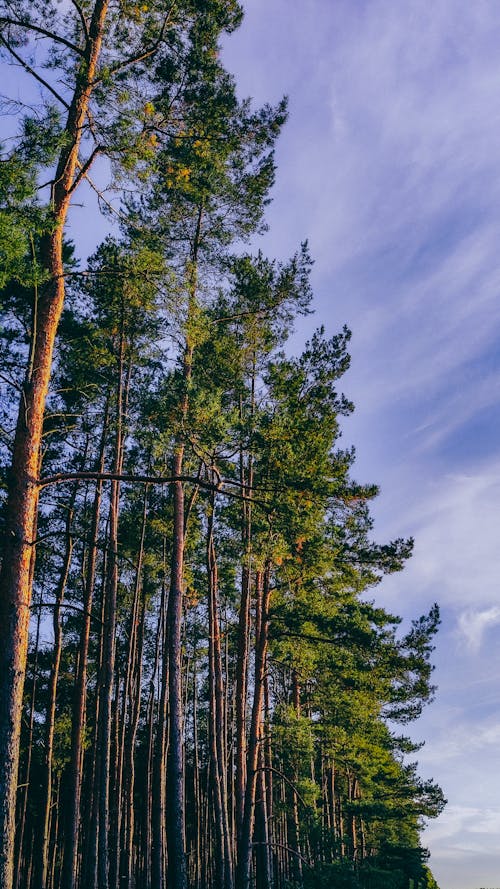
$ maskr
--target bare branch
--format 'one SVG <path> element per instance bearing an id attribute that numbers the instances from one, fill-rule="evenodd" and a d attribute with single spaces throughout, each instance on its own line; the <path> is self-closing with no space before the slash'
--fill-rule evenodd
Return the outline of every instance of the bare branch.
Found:
<path id="1" fill-rule="evenodd" d="M 7 376 L 2 373 L 0 373 L 0 380 L 1 380 L 8 385 L 11 386 L 21 393 L 22 390 L 22 386 L 21 386 L 13 380 L 11 379 Z"/>
<path id="2" fill-rule="evenodd" d="M 297 789 L 294 783 L 281 771 L 275 767 L 271 766 L 260 766 L 254 771 L 257 772 L 262 771 L 267 772 L 271 772 L 280 776 L 292 789 L 297 797 L 297 798 L 306 809 L 308 808 L 307 804 Z"/>
<path id="3" fill-rule="evenodd" d="M 3 35 L 0 34 L 0 42 L 6 47 L 9 52 L 27 72 L 31 75 L 45 88 L 69 111 L 69 105 L 52 86 L 33 69 L 13 48 L 8 42 Z"/>
<path id="4" fill-rule="evenodd" d="M 90 616 L 90 618 L 98 623 L 103 626 L 105 625 L 97 616 L 89 612 L 84 609 L 77 606 L 72 605 L 68 603 L 60 603 L 59 607 L 72 610 L 85 615 Z M 55 602 L 38 602 L 30 606 L 30 610 L 37 610 L 43 608 L 53 608 L 58 604 Z"/>
<path id="5" fill-rule="evenodd" d="M 70 0 L 70 1 L 77 11 L 85 34 L 86 41 L 88 42 L 90 38 L 88 24 L 83 11 L 79 3 L 75 0 Z"/>
<path id="6" fill-rule="evenodd" d="M 92 189 L 97 195 L 98 201 L 102 201 L 115 216 L 122 221 L 128 222 L 125 216 L 116 208 L 112 204 L 104 195 L 104 192 L 100 189 L 98 187 L 89 176 L 86 172 L 84 177 Z"/>
<path id="7" fill-rule="evenodd" d="M 103 473 L 91 471 L 61 473 L 39 479 L 34 479 L 34 483 L 38 485 L 40 489 L 53 485 L 77 480 L 118 481 L 127 484 L 168 485 L 177 482 L 181 482 L 194 485 L 207 490 L 218 492 L 227 497 L 246 501 L 250 499 L 250 494 L 233 489 L 240 487 L 239 481 L 228 478 L 222 478 L 215 484 L 196 477 L 186 475 L 170 476 L 154 476 L 138 474 L 138 475 L 109 472 Z M 265 512 L 276 511 L 274 506 L 271 511 L 269 504 L 252 497 L 252 504 L 261 507 Z"/>
<path id="8" fill-rule="evenodd" d="M 86 178 L 87 173 L 96 157 L 100 153 L 102 149 L 102 145 L 97 145 L 93 150 L 83 165 L 78 163 L 80 170 L 73 182 L 69 190 L 70 195 L 77 187 L 84 177 Z"/>
<path id="9" fill-rule="evenodd" d="M 67 39 L 62 36 L 55 33 L 33 23 L 28 21 L 20 21 L 12 18 L 4 17 L 0 17 L 0 24 L 9 24 L 35 32 L 47 37 L 65 46 L 74 52 L 80 55 L 84 56 L 84 51 Z"/>
<path id="10" fill-rule="evenodd" d="M 216 486 L 199 478 L 185 475 L 173 476 L 162 476 L 138 475 L 115 473 L 103 473 L 88 471 L 83 472 L 61 473 L 38 480 L 38 485 L 42 488 L 55 484 L 76 480 L 119 481 L 125 483 L 136 483 L 145 484 L 168 485 L 179 481 L 196 485 L 211 490 L 220 490 L 222 486 Z"/>
<path id="11" fill-rule="evenodd" d="M 255 841 L 251 843 L 253 847 L 264 846 L 274 848 L 279 848 L 284 850 L 288 852 L 301 860 L 305 864 L 312 869 L 313 866 L 310 861 L 306 858 L 300 853 L 289 846 L 283 843 L 271 841 L 266 842 L 262 841 Z"/>

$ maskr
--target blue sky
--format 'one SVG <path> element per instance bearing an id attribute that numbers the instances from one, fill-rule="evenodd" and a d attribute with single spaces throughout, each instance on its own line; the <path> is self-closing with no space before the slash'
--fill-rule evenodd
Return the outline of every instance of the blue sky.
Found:
<path id="1" fill-rule="evenodd" d="M 356 402 L 356 413 L 345 423 L 344 440 L 357 446 L 357 478 L 381 484 L 381 494 L 374 508 L 376 538 L 413 534 L 416 539 L 415 554 L 404 574 L 387 579 L 377 591 L 378 600 L 410 619 L 439 601 L 443 619 L 435 656 L 438 697 L 412 731 L 427 743 L 418 756 L 422 773 L 441 782 L 449 802 L 446 812 L 428 827 L 422 839 L 432 852 L 431 865 L 441 889 L 467 889 L 500 885 L 500 684 L 500 652 L 497 642 L 500 624 L 500 57 L 500 5 L 494 0 L 404 0 L 300 0 L 248 0 L 243 27 L 227 41 L 224 59 L 237 76 L 240 92 L 262 102 L 290 96 L 290 118 L 277 148 L 278 173 L 264 249 L 285 257 L 307 236 L 315 260 L 314 277 L 316 316 L 302 324 L 299 340 L 321 321 L 332 333 L 346 321 L 352 329 L 352 368 L 344 379 L 345 393 Z"/>

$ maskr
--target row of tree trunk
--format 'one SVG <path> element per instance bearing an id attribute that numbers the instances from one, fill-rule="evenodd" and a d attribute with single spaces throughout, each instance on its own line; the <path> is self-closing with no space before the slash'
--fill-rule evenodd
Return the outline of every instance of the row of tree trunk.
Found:
<path id="1" fill-rule="evenodd" d="M 270 570 L 252 572 L 248 631 L 254 641 L 244 666 L 252 675 L 245 692 L 243 818 L 237 808 L 237 743 L 241 742 L 236 717 L 236 690 L 242 686 L 237 661 L 229 674 L 223 651 L 217 562 L 213 533 L 213 513 L 209 518 L 207 544 L 209 652 L 187 651 L 185 640 L 179 657 L 181 722 L 174 779 L 167 763 L 177 739 L 170 725 L 172 708 L 170 701 L 172 659 L 167 628 L 169 591 L 163 588 L 153 637 L 153 663 L 144 664 L 145 640 L 153 627 L 141 589 L 147 497 L 146 492 L 124 664 L 113 670 L 113 691 L 108 710 L 106 700 L 109 666 L 106 621 L 102 622 L 98 642 L 98 676 L 96 689 L 91 689 L 91 723 L 79 726 L 79 706 L 73 707 L 71 759 L 53 775 L 56 673 L 61 661 L 62 637 L 59 594 L 54 611 L 56 625 L 44 733 L 46 740 L 44 762 L 32 768 L 33 738 L 28 735 L 25 758 L 27 794 L 20 797 L 18 816 L 17 886 L 27 887 L 142 887 L 152 889 L 169 884 L 200 887 L 282 887 L 289 880 L 300 880 L 313 861 L 356 860 L 366 856 L 363 820 L 349 811 L 349 804 L 358 794 L 356 777 L 343 773 L 337 789 L 335 763 L 326 755 L 311 765 L 321 772 L 322 795 L 317 814 L 321 837 L 310 832 L 311 812 L 296 787 L 300 775 L 287 774 L 280 749 L 273 750 L 270 704 L 274 678 L 267 662 L 269 624 Z M 36 697 L 39 679 L 38 644 L 35 636 L 31 661 L 33 675 L 29 690 L 30 713 L 40 712 Z M 175 831 L 185 865 L 184 875 L 172 875 L 169 833 Z M 78 802 L 75 807 L 73 760 L 76 729 L 92 741 L 82 745 L 76 788 Z M 292 709 L 301 717 L 301 692 L 296 673 L 292 672 L 286 692 Z M 109 554 L 114 531 L 109 520 L 102 598 L 107 598 L 113 569 Z M 72 695 L 79 704 L 81 668 L 78 662 Z M 87 628 L 82 621 L 79 649 Z M 180 811 L 180 822 L 171 817 Z M 36 786 L 41 775 L 43 787 Z"/>

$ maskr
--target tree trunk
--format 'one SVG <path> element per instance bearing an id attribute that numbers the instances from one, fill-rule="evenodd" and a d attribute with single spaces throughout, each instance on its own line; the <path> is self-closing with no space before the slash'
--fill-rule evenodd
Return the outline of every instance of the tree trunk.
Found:
<path id="1" fill-rule="evenodd" d="M 185 515 L 184 488 L 182 482 L 173 482 L 173 535 L 170 586 L 167 617 L 168 637 L 169 699 L 169 722 L 167 762 L 167 800 L 169 815 L 167 822 L 167 839 L 169 882 L 170 889 L 187 889 L 187 878 L 185 844 L 184 754 L 183 745 L 182 660 L 182 621 L 185 532 Z M 176 438 L 172 468 L 174 478 L 182 475 L 185 444 L 183 427 L 187 417 L 189 402 L 189 388 L 191 381 L 194 344 L 190 328 L 196 306 L 198 249 L 200 240 L 203 206 L 200 204 L 194 238 L 190 266 L 187 273 L 188 299 L 188 315 L 186 325 L 186 337 L 182 373 L 184 389 L 180 406 L 181 431 Z"/>
<path id="2" fill-rule="evenodd" d="M 135 628 L 131 629 L 130 640 L 134 639 L 133 653 L 134 667 L 127 678 L 129 690 L 128 696 L 130 703 L 130 716 L 127 735 L 122 741 L 124 750 L 125 768 L 125 826 L 124 830 L 122 878 L 119 885 L 130 889 L 132 881 L 134 822 L 135 749 L 141 702 L 142 662 L 145 614 L 146 610 L 146 596 L 144 583 L 140 600 L 136 602 L 139 596 L 142 572 L 147 513 L 147 487 L 144 492 L 144 499 L 139 551 L 137 561 L 133 611 Z M 126 687 L 123 694 L 126 700 Z"/>
<path id="3" fill-rule="evenodd" d="M 174 889 L 187 889 L 185 849 L 184 798 L 183 715 L 182 690 L 182 644 L 181 640 L 182 622 L 183 587 L 184 523 L 184 491 L 182 482 L 173 482 L 174 517 L 171 580 L 167 615 L 168 635 L 169 707 L 167 767 L 167 803 L 169 815 L 167 823 L 168 875 L 169 888 Z M 182 467 L 184 446 L 180 443 L 177 447 L 173 463 L 173 476 L 182 475 Z"/>
<path id="4" fill-rule="evenodd" d="M 302 853 L 300 839 L 300 829 L 298 803 L 298 798 L 295 789 L 291 789 L 292 799 L 292 813 L 294 840 L 294 846 L 297 854 L 294 858 L 294 867 L 299 883 L 301 883 L 303 875 L 302 870 Z M 297 671 L 293 668 L 292 673 L 292 703 L 298 720 L 301 716 L 301 688 Z M 298 773 L 295 769 L 294 778 L 294 786 L 298 781 Z"/>
<path id="5" fill-rule="evenodd" d="M 111 764 L 112 710 L 116 649 L 116 631 L 118 576 L 118 532 L 120 489 L 120 481 L 112 480 L 111 485 L 109 512 L 109 528 L 107 578 L 105 589 L 105 632 L 103 658 L 103 677 L 99 715 L 102 728 L 99 747 L 100 767 L 99 810 L 98 879 L 100 889 L 107 889 L 109 880 L 110 853 L 109 848 L 110 826 L 110 786 Z M 113 470 L 116 475 L 121 474 L 123 463 L 123 420 L 128 384 L 124 386 L 124 319 L 122 313 L 118 361 L 117 406 L 114 465 Z"/>
<path id="6" fill-rule="evenodd" d="M 214 497 L 212 493 L 208 527 L 207 552 L 207 568 L 209 583 L 209 681 L 210 688 L 209 699 L 210 709 L 209 720 L 211 769 L 216 827 L 217 847 L 215 851 L 217 861 L 221 866 L 220 886 L 224 889 L 233 889 L 233 869 L 228 810 L 226 752 L 224 741 L 225 722 L 224 717 L 224 690 L 219 613 L 218 573 L 213 533 L 214 513 Z"/>
<path id="7" fill-rule="evenodd" d="M 259 746 L 257 783 L 256 795 L 255 818 L 256 858 L 256 889 L 271 889 L 272 883 L 272 873 L 270 855 L 269 819 L 267 805 L 267 775 L 265 769 L 262 730 L 264 726 L 261 722 L 261 734 Z"/>
<path id="8" fill-rule="evenodd" d="M 153 825 L 155 814 L 153 803 L 155 796 L 155 783 L 162 792 L 164 784 L 164 774 L 160 775 L 159 781 L 155 782 L 154 770 L 156 761 L 154 739 L 156 677 L 158 670 L 160 658 L 160 647 L 165 626 L 165 604 L 166 590 L 165 581 L 163 581 L 159 614 L 157 628 L 153 669 L 150 681 L 150 692 L 147 713 L 147 742 L 146 773 L 145 777 L 146 795 L 144 818 L 144 852 L 143 885 L 144 889 L 151 889 L 151 870 L 153 835 Z M 162 760 L 164 745 L 164 719 L 161 725 L 162 740 L 161 744 Z M 158 817 L 161 835 L 161 811 Z M 160 725 L 157 725 L 157 732 L 160 733 Z"/>
<path id="9" fill-rule="evenodd" d="M 167 622 L 168 600 L 165 575 L 166 571 L 166 544 L 164 540 L 164 577 L 162 591 L 161 616 L 161 630 L 163 646 L 163 657 L 161 670 L 160 695 L 157 718 L 157 728 L 154 749 L 152 775 L 152 837 L 151 860 L 151 883 L 152 889 L 163 889 L 165 881 L 164 866 L 165 856 L 164 852 L 165 824 L 166 778 L 165 762 L 166 750 L 166 727 L 169 681 L 169 666 L 167 642 Z"/>
<path id="10" fill-rule="evenodd" d="M 52 768 L 57 689 L 62 647 L 61 609 L 70 568 L 73 549 L 73 540 L 71 528 L 77 491 L 77 485 L 75 485 L 68 506 L 65 531 L 66 547 L 62 569 L 56 593 L 53 616 L 54 645 L 49 687 L 49 697 L 46 720 L 45 741 L 45 769 L 43 794 L 44 798 L 44 805 L 42 819 L 41 844 L 41 852 L 39 866 L 39 889 L 45 889 L 47 882 L 49 859 L 50 827 L 50 817 L 52 798 Z"/>
<path id="11" fill-rule="evenodd" d="M 256 579 L 257 610 L 256 623 L 259 631 L 256 638 L 254 691 L 250 732 L 248 745 L 247 774 L 244 805 L 244 814 L 238 846 L 238 861 L 236 875 L 236 889 L 249 889 L 252 842 L 252 834 L 254 815 L 257 779 L 260 728 L 267 654 L 269 622 L 270 580 L 270 570 L 267 566 L 263 578 Z"/>
<path id="12" fill-rule="evenodd" d="M 195 649 L 193 656 L 193 785 L 193 818 L 195 835 L 193 845 L 194 862 L 191 867 L 192 879 L 192 883 L 190 874 L 190 885 L 193 885 L 194 889 L 199 889 L 201 881 L 201 841 L 202 831 L 204 826 L 202 821 L 200 769 L 199 744 L 198 724 L 197 663 L 197 654 Z"/>
<path id="13" fill-rule="evenodd" d="M 62 889 L 75 889 L 77 861 L 83 762 L 83 740 L 86 716 L 87 682 L 87 665 L 91 623 L 91 615 L 96 573 L 100 516 L 102 495 L 102 482 L 97 480 L 94 497 L 86 573 L 84 589 L 82 626 L 79 644 L 79 651 L 72 719 L 71 754 L 68 784 L 68 805 L 65 836 L 65 844 L 62 877 Z M 108 430 L 109 402 L 108 396 L 105 408 L 99 454 L 96 466 L 97 472 L 104 473 L 105 445 Z"/>
<path id="14" fill-rule="evenodd" d="M 242 571 L 242 589 L 239 613 L 237 652 L 236 687 L 235 697 L 236 715 L 236 756 L 235 793 L 236 815 L 236 831 L 238 837 L 241 831 L 243 821 L 246 774 L 246 726 L 247 704 L 248 668 L 250 617 L 250 601 L 251 579 L 249 567 L 244 565 Z"/>
<path id="15" fill-rule="evenodd" d="M 102 679 L 104 671 L 104 647 L 106 631 L 105 620 L 107 564 L 109 528 L 106 526 L 103 554 L 101 585 L 99 651 L 97 670 L 97 682 L 95 692 L 94 718 L 93 723 L 95 727 L 94 734 L 93 755 L 89 813 L 89 828 L 87 846 L 87 851 L 85 857 L 85 882 L 89 889 L 97 889 L 97 868 L 99 821 L 100 756 L 101 736 L 103 730 L 102 721 L 100 717 Z"/>
<path id="16" fill-rule="evenodd" d="M 235 813 L 237 838 L 240 835 L 243 823 L 246 776 L 246 734 L 248 667 L 250 620 L 251 577 L 252 557 L 252 502 L 254 469 L 253 464 L 253 453 L 249 453 L 246 468 L 242 446 L 240 456 L 240 481 L 246 497 L 242 512 L 242 527 L 243 559 L 237 647 L 236 689 L 235 790 Z M 254 350 L 252 358 L 250 420 L 252 427 L 255 411 L 256 354 Z M 244 419 L 242 400 L 240 398 L 240 422 Z"/>
<path id="17" fill-rule="evenodd" d="M 5 515 L 3 559 L 0 575 L 0 760 L 2 767 L 0 774 L 0 886 L 4 889 L 11 889 L 13 881 L 16 794 L 19 758 L 20 729 L 28 644 L 32 580 L 31 567 L 39 490 L 37 482 L 44 412 L 51 371 L 54 344 L 64 301 L 63 235 L 77 166 L 79 149 L 101 49 L 103 31 L 109 0 L 96 0 L 91 18 L 88 41 L 76 80 L 75 90 L 68 111 L 63 146 L 56 169 L 51 199 L 54 225 L 43 246 L 42 260 L 49 276 L 49 283 L 41 293 L 38 302 L 30 361 L 20 401 L 8 485 L 8 496 Z"/>
<path id="18" fill-rule="evenodd" d="M 275 821 L 274 819 L 273 796 L 274 791 L 273 772 L 273 760 L 271 730 L 271 714 L 270 703 L 269 674 L 267 669 L 264 679 L 264 738 L 263 742 L 264 754 L 264 764 L 266 768 L 266 803 L 267 827 L 269 843 L 270 879 L 274 883 L 275 873 L 275 858 L 272 846 Z"/>
<path id="19" fill-rule="evenodd" d="M 24 834 L 26 821 L 28 794 L 30 784 L 31 770 L 31 763 L 33 747 L 33 733 L 37 683 L 38 659 L 40 635 L 41 615 L 42 611 L 41 602 L 42 593 L 40 593 L 40 607 L 38 608 L 37 625 L 34 649 L 33 676 L 30 701 L 30 709 L 29 724 L 26 767 L 22 783 L 22 795 L 20 803 L 20 811 L 18 835 L 17 839 L 16 872 L 16 889 L 21 883 L 21 876 L 23 868 Z M 28 880 L 25 885 L 30 885 Z"/>

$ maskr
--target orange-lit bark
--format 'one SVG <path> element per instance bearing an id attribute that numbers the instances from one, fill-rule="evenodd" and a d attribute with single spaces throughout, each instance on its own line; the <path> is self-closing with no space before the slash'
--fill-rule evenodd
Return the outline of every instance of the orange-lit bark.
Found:
<path id="1" fill-rule="evenodd" d="M 27 655 L 31 594 L 31 566 L 39 491 L 37 481 L 44 412 L 51 372 L 54 343 L 64 302 L 63 234 L 77 169 L 79 150 L 101 49 L 104 26 L 109 0 L 96 0 L 89 29 L 89 37 L 77 77 L 73 97 L 69 107 L 65 130 L 66 138 L 57 165 L 52 192 L 54 228 L 43 244 L 42 260 L 49 276 L 49 282 L 40 294 L 36 313 L 37 323 L 33 332 L 32 357 L 20 400 L 9 480 L 8 500 L 5 517 L 4 548 L 0 582 L 0 759 L 3 765 L 0 780 L 0 884 L 3 889 L 10 889 L 13 881 L 15 804 L 17 781 L 22 701 Z"/>

